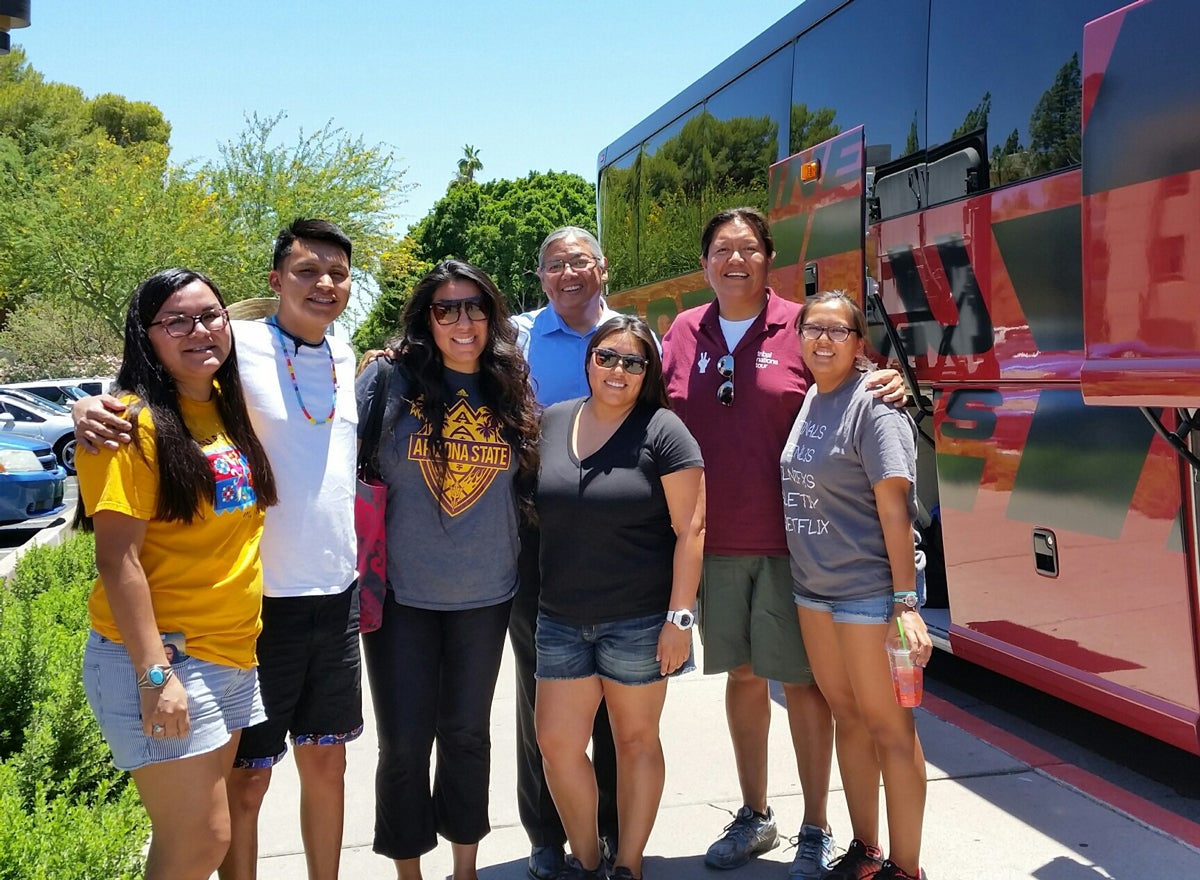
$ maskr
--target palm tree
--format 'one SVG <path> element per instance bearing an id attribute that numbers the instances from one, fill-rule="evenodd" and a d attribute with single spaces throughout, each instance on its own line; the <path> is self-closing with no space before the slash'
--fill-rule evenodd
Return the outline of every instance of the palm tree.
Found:
<path id="1" fill-rule="evenodd" d="M 483 164 L 479 157 L 479 151 L 473 146 L 468 144 L 463 147 L 463 157 L 458 161 L 456 183 L 468 183 L 473 182 L 475 173 L 483 169 Z"/>

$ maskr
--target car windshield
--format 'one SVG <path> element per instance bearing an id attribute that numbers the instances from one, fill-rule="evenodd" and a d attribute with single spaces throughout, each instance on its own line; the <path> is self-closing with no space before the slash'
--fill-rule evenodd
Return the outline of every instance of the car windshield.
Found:
<path id="1" fill-rule="evenodd" d="M 54 415 L 65 415 L 70 413 L 69 409 L 39 396 L 19 389 L 11 388 L 1 388 L 0 394 L 34 408 L 49 412 Z"/>

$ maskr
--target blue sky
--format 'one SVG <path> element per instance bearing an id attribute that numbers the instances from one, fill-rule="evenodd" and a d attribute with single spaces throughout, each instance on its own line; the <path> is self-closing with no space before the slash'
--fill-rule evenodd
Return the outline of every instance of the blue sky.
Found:
<path id="1" fill-rule="evenodd" d="M 408 170 L 405 181 L 418 186 L 397 209 L 401 229 L 421 218 L 444 191 L 467 142 L 477 147 L 485 167 L 478 179 L 521 177 L 532 170 L 570 171 L 594 180 L 596 155 L 606 145 L 799 4 L 794 0 L 762 0 L 740 5 L 723 0 L 618 0 L 592 5 L 513 0 L 443 2 L 402 0 L 299 0 L 290 4 L 273 0 L 32 0 L 31 27 L 12 32 L 12 42 L 24 48 L 32 65 L 49 79 L 79 86 L 89 98 L 109 91 L 156 104 L 172 125 L 173 161 L 216 157 L 218 145 L 237 136 L 247 114 L 288 114 L 277 130 L 287 144 L 330 121 L 370 144 L 387 143 Z"/>

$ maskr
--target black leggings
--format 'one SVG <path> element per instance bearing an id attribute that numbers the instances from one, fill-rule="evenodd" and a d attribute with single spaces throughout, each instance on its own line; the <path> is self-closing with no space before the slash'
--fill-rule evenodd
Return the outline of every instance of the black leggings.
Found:
<path id="1" fill-rule="evenodd" d="M 490 714 L 512 601 L 471 610 L 433 611 L 398 605 L 390 595 L 385 602 L 381 629 L 363 636 L 364 655 L 378 730 L 379 754 L 376 776 L 376 813 L 374 851 L 392 859 L 414 859 L 436 848 L 438 833 L 453 843 L 474 844 L 489 832 Z M 429 784 L 431 751 L 436 741 L 438 759 L 431 793 Z"/>

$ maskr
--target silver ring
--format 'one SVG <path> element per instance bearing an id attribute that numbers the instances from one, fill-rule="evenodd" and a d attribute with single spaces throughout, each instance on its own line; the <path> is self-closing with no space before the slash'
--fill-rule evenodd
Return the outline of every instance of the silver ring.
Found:
<path id="1" fill-rule="evenodd" d="M 152 727 L 152 734 L 163 734 L 165 730 L 164 726 L 160 724 L 154 724 Z"/>

